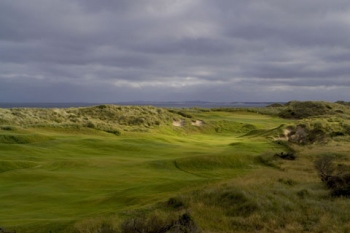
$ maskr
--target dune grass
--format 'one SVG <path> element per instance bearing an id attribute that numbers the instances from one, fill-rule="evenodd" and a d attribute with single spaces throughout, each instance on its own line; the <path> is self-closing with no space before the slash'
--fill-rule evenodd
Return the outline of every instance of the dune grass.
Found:
<path id="1" fill-rule="evenodd" d="M 180 218 L 188 213 L 202 232 L 299 232 L 303 231 L 320 232 L 336 232 L 349 230 L 350 226 L 346 222 L 350 205 L 346 199 L 331 200 L 313 168 L 313 161 L 322 153 L 336 153 L 346 162 L 350 151 L 348 135 L 339 135 L 325 144 L 291 145 L 274 141 L 287 126 L 302 124 L 297 120 L 283 119 L 250 111 L 203 111 L 194 109 L 182 110 L 181 114 L 163 109 L 148 107 L 123 107 L 102 105 L 90 108 L 49 110 L 0 110 L 4 120 L 0 128 L 0 198 L 2 202 L 0 210 L 0 226 L 21 232 L 98 232 L 102 226 L 109 226 L 112 232 L 118 232 L 123 221 L 139 215 L 140 211 L 147 216 L 142 220 L 147 222 L 148 216 L 165 221 Z M 275 158 L 274 154 L 291 150 L 297 153 L 297 161 L 287 161 Z M 173 127 L 172 120 L 184 119 L 184 127 Z M 175 198 L 171 203 L 181 203 L 174 209 L 168 208 L 170 198 Z M 197 126 L 189 124 L 194 120 L 203 121 L 203 125 Z M 337 130 L 340 122 L 326 121 Z M 109 133 L 108 129 L 119 130 L 120 134 Z M 174 216 L 168 218 L 167 213 Z"/>

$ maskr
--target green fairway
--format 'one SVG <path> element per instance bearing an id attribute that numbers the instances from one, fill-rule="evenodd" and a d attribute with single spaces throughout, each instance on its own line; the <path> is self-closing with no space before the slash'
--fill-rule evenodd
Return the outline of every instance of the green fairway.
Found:
<path id="1" fill-rule="evenodd" d="M 0 145 L 1 156 L 0 165 L 0 183 L 2 206 L 0 210 L 1 220 L 0 224 L 11 228 L 26 229 L 48 229 L 60 224 L 65 225 L 92 216 L 120 213 L 126 210 L 140 208 L 165 199 L 178 193 L 220 180 L 234 177 L 258 166 L 252 157 L 267 150 L 284 150 L 263 139 L 257 141 L 240 137 L 245 132 L 201 133 L 193 125 L 193 133 L 190 128 L 182 129 L 165 125 L 163 129 L 155 129 L 146 133 L 124 133 L 121 137 L 94 130 L 60 130 L 42 127 L 36 128 L 19 129 L 12 131 L 0 131 L 3 139 Z M 284 121 L 261 115 L 242 113 L 219 113 L 200 113 L 196 117 L 206 121 L 226 121 L 232 124 L 252 124 L 257 128 L 274 128 Z"/>

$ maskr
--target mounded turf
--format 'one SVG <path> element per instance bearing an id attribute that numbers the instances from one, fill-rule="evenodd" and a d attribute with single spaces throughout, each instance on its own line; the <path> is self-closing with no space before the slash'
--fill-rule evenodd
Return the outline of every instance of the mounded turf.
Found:
<path id="1" fill-rule="evenodd" d="M 329 200 L 324 201 L 328 193 L 319 182 L 312 166 L 313 159 L 323 152 L 334 151 L 344 159 L 350 150 L 347 144 L 349 136 L 343 135 L 325 144 L 313 144 L 305 147 L 296 145 L 292 148 L 284 143 L 277 143 L 274 138 L 280 136 L 285 126 L 299 124 L 296 120 L 285 119 L 261 114 L 251 111 L 218 111 L 188 110 L 179 115 L 162 109 L 150 108 L 123 109 L 118 107 L 104 105 L 90 109 L 50 110 L 37 110 L 33 113 L 26 109 L 25 114 L 19 109 L 10 114 L 11 110 L 1 110 L 4 121 L 0 131 L 0 226 L 19 232 L 89 232 L 83 226 L 93 226 L 99 218 L 105 219 L 114 218 L 118 224 L 137 210 L 151 210 L 159 203 L 166 202 L 169 198 L 182 196 L 190 208 L 194 217 L 201 228 L 210 232 L 249 232 L 255 229 L 267 232 L 279 224 L 265 220 L 271 217 L 284 221 L 277 217 L 286 214 L 288 207 L 293 214 L 298 215 L 298 209 L 305 204 L 312 214 L 319 214 Z M 274 160 L 272 154 L 288 151 L 292 149 L 298 152 L 299 158 L 294 162 Z M 291 229 L 284 232 L 296 232 L 308 226 L 316 232 L 309 223 L 295 224 L 306 218 L 290 217 L 289 222 Z M 334 213 L 336 208 L 344 215 L 349 204 L 344 201 L 337 201 L 329 213 Z M 176 127 L 172 125 L 172 120 L 184 119 L 184 127 Z M 202 126 L 190 125 L 193 120 L 200 120 L 204 122 Z M 113 116 L 127 110 L 126 116 Z M 338 123 L 326 121 L 338 129 Z M 110 133 L 110 129 L 117 130 L 122 134 Z M 311 197 L 306 204 L 302 201 L 304 197 Z M 74 114 L 74 121 L 66 114 Z M 156 114 L 161 114 L 160 118 L 156 120 Z M 312 202 L 316 205 L 316 209 L 312 209 Z M 146 120 L 151 114 L 151 121 Z M 236 205 L 237 201 L 243 205 Z M 325 227 L 321 229 L 335 229 Z M 339 223 L 345 222 L 337 219 Z"/>
<path id="2" fill-rule="evenodd" d="M 0 195 L 3 205 L 0 211 L 1 220 L 0 225 L 25 231 L 54 228 L 60 225 L 64 226 L 76 221 L 92 216 L 107 215 L 143 207 L 165 199 L 182 191 L 195 188 L 208 183 L 245 173 L 257 166 L 252 157 L 266 150 L 283 150 L 274 144 L 265 140 L 252 141 L 246 138 L 239 138 L 251 128 L 261 128 L 264 123 L 269 122 L 268 128 L 280 124 L 281 120 L 259 115 L 244 113 L 217 113 L 213 114 L 207 113 L 198 114 L 197 119 L 216 122 L 219 126 L 224 120 L 228 130 L 220 133 L 202 127 L 207 132 L 201 133 L 197 126 L 179 128 L 169 125 L 144 133 L 126 132 L 119 136 L 92 129 L 61 129 L 47 127 L 7 130 L 2 130 L 0 136 L 1 159 L 0 164 Z"/>

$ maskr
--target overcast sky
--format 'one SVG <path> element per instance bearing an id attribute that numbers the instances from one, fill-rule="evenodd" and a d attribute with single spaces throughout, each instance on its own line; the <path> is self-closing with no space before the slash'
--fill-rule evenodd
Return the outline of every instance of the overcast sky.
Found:
<path id="1" fill-rule="evenodd" d="M 350 1 L 337 0 L 157 0 L 0 0 L 0 102 L 84 102 L 155 101 L 185 101 L 192 100 L 215 101 L 240 101 L 341 100 L 350 101 Z"/>

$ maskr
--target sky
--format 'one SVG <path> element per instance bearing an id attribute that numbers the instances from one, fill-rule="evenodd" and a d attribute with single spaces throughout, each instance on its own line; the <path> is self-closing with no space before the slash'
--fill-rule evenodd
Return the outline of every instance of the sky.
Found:
<path id="1" fill-rule="evenodd" d="M 336 0 L 151 0 L 0 0 L 0 102 L 84 102 L 109 103 L 131 101 L 192 101 L 197 100 L 219 102 L 244 101 L 280 101 L 301 100 L 350 101 L 350 1 Z"/>

